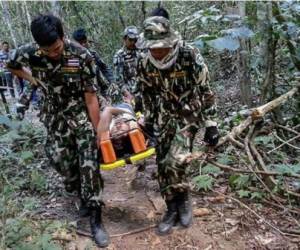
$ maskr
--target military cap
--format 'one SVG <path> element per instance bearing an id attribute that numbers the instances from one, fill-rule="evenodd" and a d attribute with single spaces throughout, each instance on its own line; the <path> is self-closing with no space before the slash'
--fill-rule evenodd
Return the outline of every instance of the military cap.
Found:
<path id="1" fill-rule="evenodd" d="M 78 42 L 82 41 L 87 39 L 86 32 L 86 30 L 82 28 L 78 28 L 80 29 L 75 30 L 72 35 L 73 39 Z"/>
<path id="2" fill-rule="evenodd" d="M 169 20 L 164 17 L 160 16 L 154 16 L 148 18 L 144 21 L 143 28 L 143 33 L 141 36 L 139 43 L 139 47 L 148 48 L 160 48 L 173 47 L 180 39 L 181 41 L 181 37 L 177 32 L 173 30 L 170 26 Z"/>
<path id="3" fill-rule="evenodd" d="M 128 37 L 133 39 L 137 39 L 139 35 L 139 34 L 138 30 L 136 26 L 130 26 L 126 27 L 123 33 L 123 37 L 127 36 Z"/>

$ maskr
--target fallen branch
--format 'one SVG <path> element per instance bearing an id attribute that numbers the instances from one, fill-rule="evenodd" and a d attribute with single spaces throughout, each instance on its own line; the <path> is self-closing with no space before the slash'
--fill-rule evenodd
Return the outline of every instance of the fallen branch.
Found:
<path id="1" fill-rule="evenodd" d="M 288 131 L 294 133 L 298 135 L 300 134 L 299 132 L 293 129 L 289 128 L 285 126 L 283 126 L 279 124 L 275 124 L 275 126 Z"/>
<path id="2" fill-rule="evenodd" d="M 291 89 L 291 90 L 277 98 L 263 105 L 252 110 L 252 111 L 251 115 L 237 126 L 236 126 L 226 135 L 221 138 L 220 138 L 219 142 L 216 147 L 218 147 L 224 144 L 225 142 L 230 141 L 239 135 L 255 121 L 262 118 L 265 114 L 284 103 L 296 93 L 298 92 L 300 85 L 297 85 L 297 86 Z"/>
<path id="3" fill-rule="evenodd" d="M 290 142 L 296 139 L 300 138 L 300 134 L 292 138 L 287 141 L 285 141 L 281 138 L 275 133 L 274 132 L 274 136 L 280 141 L 283 142 L 283 143 L 271 150 L 266 153 L 268 154 L 280 148 L 285 145 L 287 145 L 297 150 L 300 150 L 300 148 L 293 145 L 288 142 Z"/>
<path id="4" fill-rule="evenodd" d="M 300 175 L 298 174 L 281 173 L 277 172 L 270 171 L 252 170 L 254 171 L 248 170 L 238 169 L 231 167 L 227 165 L 222 164 L 211 160 L 207 160 L 205 161 L 217 167 L 218 167 L 226 172 L 230 172 L 230 171 L 238 173 L 245 173 L 250 174 L 254 173 L 269 176 L 281 176 L 288 177 L 299 178 L 300 180 Z"/>
<path id="5" fill-rule="evenodd" d="M 241 206 L 245 208 L 253 214 L 258 218 L 264 223 L 279 233 L 283 236 L 297 236 L 299 235 L 288 233 L 286 233 L 282 231 L 278 228 L 269 222 L 264 218 L 248 206 L 244 203 L 237 199 L 229 195 L 225 195 L 222 193 L 217 191 L 213 191 L 219 195 L 223 196 L 232 200 L 239 204 Z"/>

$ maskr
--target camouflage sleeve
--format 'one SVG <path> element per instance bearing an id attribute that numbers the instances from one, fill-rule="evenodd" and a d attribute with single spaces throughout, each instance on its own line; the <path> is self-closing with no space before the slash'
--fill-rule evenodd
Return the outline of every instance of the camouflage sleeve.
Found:
<path id="1" fill-rule="evenodd" d="M 16 69 L 21 69 L 24 65 L 24 67 L 29 66 L 29 60 L 30 54 L 35 53 L 33 52 L 37 50 L 36 49 L 33 45 L 29 44 L 28 44 L 15 49 L 10 51 L 8 60 L 6 64 L 7 68 Z"/>
<path id="2" fill-rule="evenodd" d="M 96 65 L 94 60 L 92 56 L 88 51 L 85 51 L 83 52 L 87 54 L 84 56 L 81 55 L 81 58 L 85 58 L 82 66 L 83 68 L 83 70 L 81 76 L 82 81 L 83 85 L 83 89 L 85 92 L 89 92 L 93 93 L 97 91 L 97 87 L 96 70 Z"/>
<path id="3" fill-rule="evenodd" d="M 29 107 L 30 101 L 32 97 L 33 92 L 37 87 L 29 83 L 28 81 L 24 80 L 24 88 L 22 93 L 19 98 L 18 102 L 23 105 L 27 108 Z"/>
<path id="4" fill-rule="evenodd" d="M 96 52 L 94 55 L 95 61 L 96 64 L 103 75 L 109 83 L 115 82 L 114 81 L 113 74 L 111 68 L 101 59 L 100 55 Z"/>
<path id="5" fill-rule="evenodd" d="M 216 126 L 218 124 L 212 120 L 215 116 L 216 112 L 215 95 L 211 89 L 209 82 L 209 73 L 207 65 L 204 62 L 203 58 L 198 49 L 192 48 L 191 54 L 194 62 L 194 64 L 192 72 L 194 81 L 192 83 L 192 95 L 190 101 L 190 106 L 194 113 L 197 117 L 201 117 L 201 121 L 205 121 L 205 127 Z"/>
<path id="6" fill-rule="evenodd" d="M 119 55 L 120 54 L 116 53 L 113 58 L 113 63 L 115 78 L 116 82 L 120 89 L 124 84 L 124 80 L 123 75 L 124 71 L 124 67 L 122 59 Z"/>
<path id="7" fill-rule="evenodd" d="M 144 73 L 141 60 L 139 60 L 137 66 L 137 73 L 136 80 L 133 85 L 131 89 L 131 93 L 133 94 L 135 103 L 134 108 L 135 112 L 142 112 L 144 109 L 142 99 L 143 101 L 142 84 L 142 83 L 144 79 Z"/>

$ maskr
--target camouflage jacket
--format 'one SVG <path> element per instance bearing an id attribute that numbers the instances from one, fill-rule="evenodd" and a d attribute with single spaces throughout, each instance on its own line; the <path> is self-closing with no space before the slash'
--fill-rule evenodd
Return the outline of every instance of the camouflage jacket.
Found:
<path id="1" fill-rule="evenodd" d="M 116 81 L 120 89 L 124 89 L 124 88 L 130 91 L 133 85 L 134 87 L 135 84 L 135 78 L 137 74 L 137 63 L 139 55 L 139 50 L 135 49 L 136 50 L 129 50 L 125 47 L 124 47 L 118 51 L 114 56 L 113 61 L 114 68 Z"/>
<path id="2" fill-rule="evenodd" d="M 137 69 L 138 72 L 137 81 L 134 92 L 136 99 L 140 101 L 140 110 L 144 110 L 145 120 L 148 125 L 151 124 L 153 131 L 156 135 L 160 135 L 170 128 L 181 129 L 193 126 L 199 127 L 201 123 L 206 122 L 207 126 L 212 123 L 207 118 L 215 113 L 215 108 L 214 93 L 210 90 L 208 69 L 199 51 L 191 46 L 182 46 L 179 49 L 179 53 L 175 63 L 169 69 L 163 70 L 157 69 L 149 60 L 146 55 L 140 58 Z"/>
<path id="3" fill-rule="evenodd" d="M 107 89 L 110 87 L 108 86 L 114 82 L 114 78 L 112 70 L 101 58 L 98 52 L 94 51 L 96 50 L 89 49 L 89 51 L 94 59 L 96 66 L 96 73 L 99 89 L 102 95 L 106 96 L 107 94 Z"/>
<path id="4" fill-rule="evenodd" d="M 8 68 L 15 69 L 20 69 L 22 66 L 29 67 L 34 77 L 43 82 L 39 87 L 41 87 L 44 95 L 43 106 L 41 111 L 42 115 L 41 119 L 48 128 L 53 127 L 59 128 L 60 124 L 56 123 L 63 120 L 71 126 L 77 126 L 88 121 L 88 118 L 84 96 L 84 92 L 96 92 L 97 86 L 95 75 L 95 64 L 92 56 L 86 49 L 69 40 L 65 40 L 63 55 L 59 61 L 54 61 L 43 55 L 36 44 L 30 44 L 22 46 L 10 54 L 9 60 L 7 64 Z M 31 84 L 24 92 L 19 101 L 25 105 L 29 105 L 30 96 L 33 89 Z"/>

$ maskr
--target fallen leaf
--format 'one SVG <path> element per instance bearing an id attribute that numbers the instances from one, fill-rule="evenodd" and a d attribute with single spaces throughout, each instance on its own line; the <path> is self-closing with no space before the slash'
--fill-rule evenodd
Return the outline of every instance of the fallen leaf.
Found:
<path id="1" fill-rule="evenodd" d="M 226 218 L 225 221 L 226 223 L 232 225 L 230 226 L 234 226 L 238 224 L 239 222 L 240 221 L 236 219 Z"/>
<path id="2" fill-rule="evenodd" d="M 213 246 L 210 244 L 209 246 L 204 249 L 205 250 L 211 250 Z"/>
<path id="3" fill-rule="evenodd" d="M 154 212 L 151 210 L 147 215 L 146 217 L 150 220 L 152 220 L 154 217 Z"/>
<path id="4" fill-rule="evenodd" d="M 275 240 L 275 237 L 267 238 L 261 235 L 257 235 L 256 234 L 255 239 L 263 245 L 267 245 L 271 243 L 271 242 Z"/>
<path id="5" fill-rule="evenodd" d="M 225 201 L 225 197 L 220 195 L 220 196 L 213 197 L 210 201 L 214 203 L 223 203 Z"/>
<path id="6" fill-rule="evenodd" d="M 153 246 L 160 244 L 161 244 L 161 239 L 160 241 L 159 237 L 157 237 L 151 242 Z"/>
<path id="7" fill-rule="evenodd" d="M 209 210 L 206 208 L 198 208 L 194 210 L 193 213 L 195 217 L 199 217 L 204 216 L 210 214 L 210 210 Z"/>
<path id="8" fill-rule="evenodd" d="M 239 227 L 238 225 L 230 229 L 225 232 L 220 233 L 223 235 L 227 234 L 225 235 L 227 236 L 235 232 Z"/>

